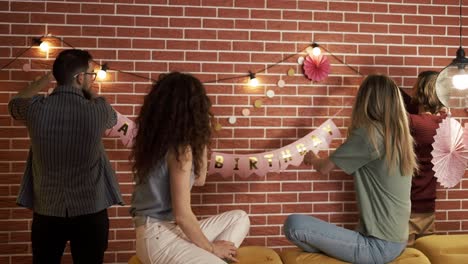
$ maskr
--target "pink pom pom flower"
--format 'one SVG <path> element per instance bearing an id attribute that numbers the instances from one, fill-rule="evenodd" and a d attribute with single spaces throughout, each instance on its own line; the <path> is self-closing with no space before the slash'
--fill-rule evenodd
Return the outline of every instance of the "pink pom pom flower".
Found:
<path id="1" fill-rule="evenodd" d="M 328 75 L 330 72 L 330 63 L 328 59 L 325 55 L 320 55 L 318 56 L 307 56 L 305 60 L 303 65 L 304 73 L 308 79 L 312 80 L 313 81 L 321 81 L 325 79 Z"/>

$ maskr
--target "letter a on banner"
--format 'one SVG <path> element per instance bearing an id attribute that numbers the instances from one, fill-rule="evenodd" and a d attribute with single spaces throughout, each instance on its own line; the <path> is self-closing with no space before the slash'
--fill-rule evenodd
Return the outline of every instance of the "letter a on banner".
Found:
<path id="1" fill-rule="evenodd" d="M 133 140 L 136 134 L 136 127 L 134 122 L 130 119 L 125 116 L 122 115 L 118 112 L 116 112 L 117 116 L 117 123 L 110 129 L 106 130 L 105 135 L 111 137 L 120 137 L 121 140 L 124 146 L 128 147 L 132 147 L 133 143 Z"/>

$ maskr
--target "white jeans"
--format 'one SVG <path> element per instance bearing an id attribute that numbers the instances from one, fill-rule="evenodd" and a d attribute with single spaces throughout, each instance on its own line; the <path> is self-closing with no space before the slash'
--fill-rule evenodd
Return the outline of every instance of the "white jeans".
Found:
<path id="1" fill-rule="evenodd" d="M 162 221 L 152 218 L 147 220 L 145 225 L 136 228 L 136 253 L 141 262 L 146 264 L 225 264 L 224 261 L 215 255 L 197 246 L 190 241 L 188 239 L 180 228 L 172 221 Z M 233 210 L 200 221 L 200 228 L 210 242 L 217 240 L 224 240 L 233 242 L 238 248 L 249 231 L 250 223 L 249 218 L 245 212 L 241 210 Z"/>

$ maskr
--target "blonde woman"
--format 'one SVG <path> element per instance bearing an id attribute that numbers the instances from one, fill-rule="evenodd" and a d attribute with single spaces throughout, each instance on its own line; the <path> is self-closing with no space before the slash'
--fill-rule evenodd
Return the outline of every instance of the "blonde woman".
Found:
<path id="1" fill-rule="evenodd" d="M 323 174 L 327 174 L 337 167 L 350 175 L 354 177 L 357 201 L 359 209 L 359 224 L 356 231 L 348 230 L 320 220 L 314 217 L 302 215 L 290 215 L 285 222 L 284 231 L 287 238 L 303 250 L 309 252 L 322 252 L 333 257 L 344 261 L 363 264 L 368 263 L 387 263 L 399 256 L 406 246 L 411 205 L 410 201 L 411 177 L 417 165 L 413 147 L 413 140 L 410 134 L 407 116 L 401 94 L 395 83 L 388 77 L 381 75 L 370 75 L 362 83 L 357 94 L 351 117 L 351 124 L 348 130 L 349 135 L 346 141 L 329 158 L 318 158 L 312 154 L 306 155 L 305 162 L 313 165 L 316 170 Z"/>

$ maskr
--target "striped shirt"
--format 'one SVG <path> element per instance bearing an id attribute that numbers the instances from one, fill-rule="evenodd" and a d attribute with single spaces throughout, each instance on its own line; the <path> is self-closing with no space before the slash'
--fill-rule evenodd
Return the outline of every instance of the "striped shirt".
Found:
<path id="1" fill-rule="evenodd" d="M 15 120 L 24 120 L 31 139 L 31 146 L 17 201 L 18 205 L 32 209 L 36 213 L 43 215 L 62 217 L 70 217 L 94 213 L 98 212 L 114 204 L 123 204 L 117 180 L 106 154 L 101 138 L 105 130 L 116 124 L 116 113 L 103 97 L 99 97 L 89 100 L 84 97 L 82 90 L 68 86 L 57 86 L 49 96 L 37 95 L 32 98 L 24 98 L 14 97 L 9 103 L 9 112 Z"/>

